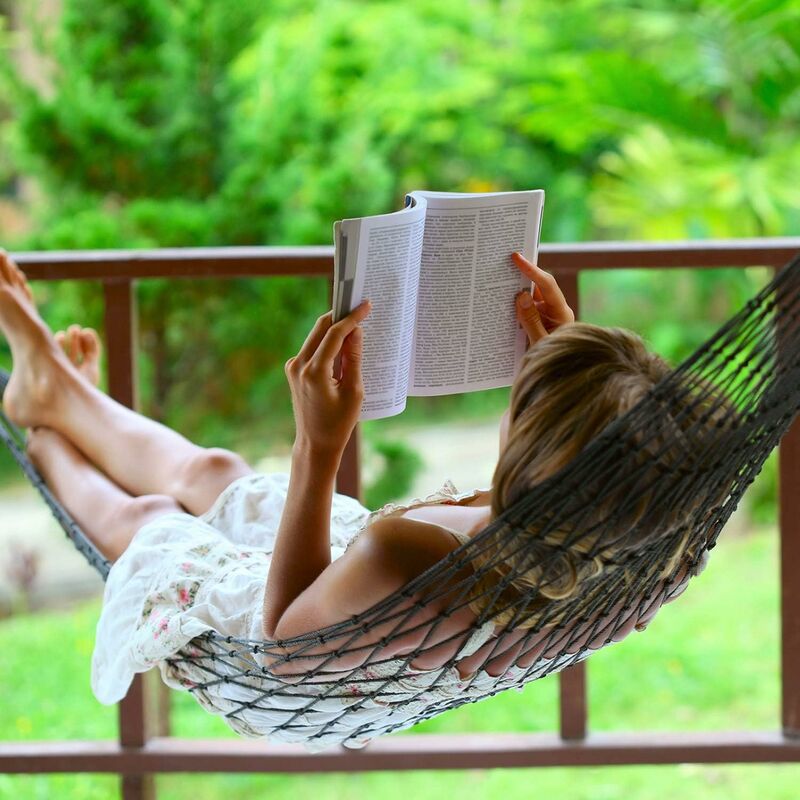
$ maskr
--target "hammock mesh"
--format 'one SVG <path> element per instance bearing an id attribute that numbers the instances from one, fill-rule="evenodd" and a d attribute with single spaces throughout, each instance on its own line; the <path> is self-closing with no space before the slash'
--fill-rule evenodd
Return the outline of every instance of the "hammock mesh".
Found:
<path id="1" fill-rule="evenodd" d="M 230 718 L 250 709 L 288 708 L 277 700 L 291 696 L 291 709 L 275 730 L 307 729 L 307 715 L 330 699 L 347 697 L 348 705 L 327 716 L 312 736 L 323 737 L 363 705 L 402 703 L 412 718 L 380 718 L 351 729 L 351 736 L 366 738 L 404 728 L 441 712 L 564 669 L 648 623 L 661 604 L 679 594 L 715 545 L 718 534 L 800 408 L 800 256 L 796 258 L 701 347 L 650 390 L 634 407 L 613 421 L 570 462 L 531 489 L 481 531 L 394 594 L 348 620 L 291 639 L 251 641 L 209 632 L 194 639 L 169 662 L 175 667 L 190 662 L 208 677 L 193 692 L 224 684 L 230 687 Z M 478 651 L 482 658 L 459 696 L 436 700 L 434 690 L 445 669 L 415 695 L 397 688 L 411 662 L 451 641 L 460 646 L 488 620 L 503 618 L 494 636 Z M 78 549 L 104 578 L 111 567 L 52 494 L 25 454 L 24 437 L 3 415 L 2 435 L 11 452 Z M 502 676 L 479 698 L 469 694 L 469 681 L 513 648 L 515 668 Z M 474 622 L 445 637 L 439 629 L 445 619 L 471 603 L 483 609 Z M 398 636 L 423 635 L 411 652 L 386 658 L 381 651 Z M 389 676 L 338 670 L 335 661 L 343 657 L 365 667 L 396 665 Z M 555 600 L 546 596 L 568 572 L 581 578 L 572 594 Z M 427 604 L 446 599 L 447 612 L 419 621 Z M 510 584 L 526 574 L 531 587 L 522 592 Z M 344 689 L 355 681 L 363 683 L 359 698 Z"/>

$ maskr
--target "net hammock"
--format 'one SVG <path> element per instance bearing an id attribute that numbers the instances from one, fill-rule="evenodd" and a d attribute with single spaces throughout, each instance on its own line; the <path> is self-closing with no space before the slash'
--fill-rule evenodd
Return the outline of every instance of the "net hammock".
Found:
<path id="1" fill-rule="evenodd" d="M 437 714 L 564 669 L 647 625 L 662 605 L 678 595 L 703 566 L 723 526 L 800 409 L 800 259 L 799 255 L 692 355 L 673 370 L 628 411 L 618 417 L 557 472 L 529 489 L 485 528 L 399 590 L 358 615 L 316 631 L 282 640 L 246 640 L 209 631 L 195 638 L 159 668 L 168 684 L 183 687 L 240 733 L 255 736 L 253 719 L 261 712 L 271 715 L 270 739 L 302 742 L 313 751 L 336 741 L 357 747 L 374 737 L 408 727 Z M 24 435 L 2 414 L 3 441 L 76 547 L 105 579 L 111 567 L 48 488 L 25 454 Z M 452 677 L 456 657 L 435 670 L 415 670 L 410 663 L 450 645 L 453 653 L 492 620 L 494 634 L 472 657 L 472 675 L 460 679 L 458 693 L 436 691 L 438 683 Z M 381 653 L 396 637 L 415 636 L 418 643 L 400 656 Z M 467 607 L 474 612 L 460 630 L 443 635 L 443 622 Z M 425 617 L 426 606 L 446 600 L 445 612 Z M 492 665 L 504 664 L 500 675 Z"/>

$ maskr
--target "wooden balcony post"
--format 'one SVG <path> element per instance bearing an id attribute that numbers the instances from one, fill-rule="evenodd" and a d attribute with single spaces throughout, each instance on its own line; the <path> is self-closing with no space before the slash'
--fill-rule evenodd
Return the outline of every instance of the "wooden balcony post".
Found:
<path id="1" fill-rule="evenodd" d="M 107 280 L 103 282 L 105 327 L 108 364 L 108 393 L 118 402 L 130 408 L 137 407 L 136 386 L 136 360 L 137 318 L 134 286 L 131 280 L 124 279 L 117 281 Z M 153 672 L 143 676 L 137 676 L 128 693 L 119 706 L 119 743 L 124 748 L 142 748 L 151 735 L 168 735 L 169 703 L 166 687 Z M 121 793 L 123 800 L 155 800 L 155 782 L 152 774 L 122 774 L 121 779 Z"/>
<path id="2" fill-rule="evenodd" d="M 800 420 L 796 420 L 779 446 L 779 525 L 780 547 L 781 617 L 782 726 L 784 735 L 800 738 L 800 582 L 797 575 L 800 562 L 800 461 Z"/>
<path id="3" fill-rule="evenodd" d="M 800 419 L 795 421 L 779 445 L 778 506 L 778 527 L 780 539 L 781 650 L 781 687 L 782 691 L 781 722 L 784 735 L 790 737 L 800 737 L 800 583 L 797 578 L 800 561 L 800 449 Z M 783 340 L 791 333 L 796 334 L 800 322 L 782 317 L 777 324 L 778 357 L 776 366 L 781 367 L 782 360 L 796 359 L 797 354 L 786 352 Z M 779 295 L 779 302 L 789 298 Z"/>
<path id="4" fill-rule="evenodd" d="M 581 662 L 563 670 L 559 674 L 560 714 L 560 734 L 562 739 L 567 740 L 585 739 L 587 730 L 588 705 L 587 701 L 586 662 Z M 574 312 L 576 321 L 579 317 L 579 304 L 578 269 L 564 270 L 555 269 L 553 272 L 565 296 L 567 302 Z"/>

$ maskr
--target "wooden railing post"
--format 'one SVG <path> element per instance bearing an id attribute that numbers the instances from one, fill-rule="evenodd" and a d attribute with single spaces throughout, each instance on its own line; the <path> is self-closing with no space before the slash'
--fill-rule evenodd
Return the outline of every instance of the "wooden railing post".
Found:
<path id="1" fill-rule="evenodd" d="M 137 408 L 136 380 L 136 359 L 137 321 L 135 287 L 131 280 L 124 279 L 119 281 L 107 280 L 103 283 L 109 395 L 118 402 L 130 408 Z M 152 674 L 137 676 L 128 693 L 119 706 L 119 743 L 124 748 L 143 748 L 152 734 L 167 735 L 169 727 L 169 714 L 168 697 L 156 675 Z M 122 774 L 121 793 L 123 800 L 155 800 L 155 780 L 152 774 Z"/>
<path id="2" fill-rule="evenodd" d="M 778 450 L 779 473 L 778 478 L 778 528 L 780 540 L 781 651 L 781 724 L 785 736 L 800 738 L 800 582 L 797 577 L 800 563 L 800 419 L 796 419 L 782 440 Z M 787 342 L 790 336 L 797 337 L 800 321 L 785 315 L 778 319 L 776 334 L 778 347 L 777 368 L 796 359 L 798 354 L 788 351 Z M 778 303 L 794 300 L 778 294 Z"/>
<path id="3" fill-rule="evenodd" d="M 784 735 L 800 738 L 800 582 L 798 578 L 798 566 L 800 562 L 800 420 L 796 420 L 779 446 L 779 525 L 780 547 L 781 611 L 781 626 L 782 726 Z"/>
<path id="4" fill-rule="evenodd" d="M 586 662 L 581 662 L 559 672 L 560 737 L 565 740 L 577 740 L 586 738 L 588 711 L 586 675 Z M 555 269 L 553 272 L 568 304 L 572 309 L 577 321 L 580 312 L 579 303 L 578 269 L 566 270 Z"/>
<path id="5" fill-rule="evenodd" d="M 353 497 L 361 502 L 360 457 L 359 458 L 361 435 L 358 423 L 353 431 L 344 451 L 336 479 L 336 491 Z"/>

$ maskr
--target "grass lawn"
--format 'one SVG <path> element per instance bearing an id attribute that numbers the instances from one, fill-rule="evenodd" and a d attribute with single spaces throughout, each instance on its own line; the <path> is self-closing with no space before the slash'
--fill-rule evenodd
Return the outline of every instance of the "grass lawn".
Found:
<path id="1" fill-rule="evenodd" d="M 746 537 L 722 536 L 706 570 L 675 603 L 667 605 L 647 629 L 592 656 L 588 662 L 591 728 L 597 730 L 777 729 L 779 725 L 779 640 L 778 541 L 774 529 L 764 529 Z M 354 800 L 361 798 L 440 800 L 444 797 L 516 799 L 539 795 L 594 800 L 641 800 L 677 796 L 685 800 L 737 800 L 759 796 L 764 800 L 795 800 L 800 782 L 800 765 L 685 765 L 642 767 L 558 768 L 284 776 L 175 775 L 158 778 L 159 799 L 166 800 L 268 797 L 272 800 L 314 796 L 320 800 Z M 19 617 L 0 623 L 0 685 L 2 694 L 0 740 L 113 738 L 117 710 L 99 705 L 89 690 L 89 665 L 98 606 L 96 601 L 68 612 Z M 553 731 L 557 726 L 557 678 L 553 676 L 529 685 L 523 693 L 511 692 L 452 711 L 416 726 L 414 733 L 453 731 Z M 57 798 L 104 800 L 117 796 L 117 778 L 81 774 L 77 776 L 0 776 L 0 799 Z M 174 734 L 187 737 L 233 736 L 225 724 L 203 712 L 187 694 L 173 693 Z"/>

